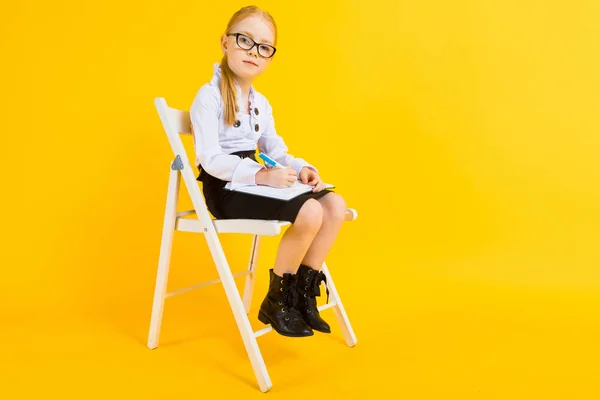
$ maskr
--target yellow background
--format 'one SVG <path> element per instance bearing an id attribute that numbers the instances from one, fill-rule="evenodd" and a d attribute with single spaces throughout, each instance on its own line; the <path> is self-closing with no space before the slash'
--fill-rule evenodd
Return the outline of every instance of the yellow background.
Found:
<path id="1" fill-rule="evenodd" d="M 347 348 L 330 309 L 322 314 L 333 324 L 333 333 L 296 341 L 273 334 L 258 339 L 274 385 L 268 396 L 291 398 L 322 397 L 433 399 L 597 399 L 600 347 L 600 185 L 599 138 L 600 4 L 596 1 L 407 1 L 258 2 L 275 17 L 279 27 L 278 56 L 254 85 L 272 101 L 278 130 L 294 154 L 310 160 L 359 213 L 358 221 L 345 225 L 328 261 L 358 338 L 357 348 Z M 139 398 L 220 395 L 261 396 L 221 286 L 216 286 L 167 300 L 160 347 L 152 352 L 145 345 L 157 264 L 171 151 L 152 102 L 156 96 L 165 97 L 171 106 L 188 109 L 196 92 L 212 76 L 212 64 L 220 59 L 219 38 L 231 14 L 247 2 L 169 1 L 15 2 L 2 6 L 1 42 L 3 227 L 0 295 L 1 385 L 3 398 L 88 397 Z M 169 290 L 217 277 L 202 235 L 176 233 Z M 250 323 L 257 329 L 256 310 L 264 294 L 278 239 L 267 238 L 263 250 Z M 235 271 L 244 268 L 251 239 L 227 235 L 223 243 Z"/>

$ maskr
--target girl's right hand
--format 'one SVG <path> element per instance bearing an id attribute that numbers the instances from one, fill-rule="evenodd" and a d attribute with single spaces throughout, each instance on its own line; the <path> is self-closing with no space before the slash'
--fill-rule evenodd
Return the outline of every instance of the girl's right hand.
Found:
<path id="1" fill-rule="evenodd" d="M 296 171 L 288 166 L 284 168 L 272 168 L 268 169 L 264 168 L 257 172 L 255 179 L 256 183 L 261 185 L 265 185 L 278 188 L 283 188 L 292 186 L 297 179 Z"/>

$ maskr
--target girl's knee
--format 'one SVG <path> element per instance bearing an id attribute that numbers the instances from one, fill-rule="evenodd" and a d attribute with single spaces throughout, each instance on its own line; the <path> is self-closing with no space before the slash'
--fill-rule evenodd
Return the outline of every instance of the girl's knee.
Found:
<path id="1" fill-rule="evenodd" d="M 338 220 L 344 220 L 347 207 L 345 199 L 340 195 L 336 193 L 330 193 L 325 196 L 327 200 L 325 203 L 325 213 L 332 218 Z"/>
<path id="2" fill-rule="evenodd" d="M 317 231 L 321 226 L 323 219 L 323 209 L 321 205 L 317 200 L 313 199 L 308 199 L 302 206 L 295 220 L 294 225 L 307 229 Z"/>

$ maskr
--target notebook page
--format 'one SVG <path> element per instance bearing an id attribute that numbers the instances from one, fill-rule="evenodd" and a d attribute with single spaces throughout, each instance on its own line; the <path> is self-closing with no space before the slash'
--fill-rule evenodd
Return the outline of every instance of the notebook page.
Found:
<path id="1" fill-rule="evenodd" d="M 314 186 L 306 185 L 299 181 L 295 181 L 292 186 L 285 188 L 276 188 L 264 185 L 248 186 L 244 186 L 234 190 L 236 191 L 273 198 L 284 200 L 289 200 L 301 194 L 311 192 Z M 231 185 L 229 181 L 224 188 L 230 189 Z M 334 185 L 326 185 L 326 188 L 332 188 Z"/>

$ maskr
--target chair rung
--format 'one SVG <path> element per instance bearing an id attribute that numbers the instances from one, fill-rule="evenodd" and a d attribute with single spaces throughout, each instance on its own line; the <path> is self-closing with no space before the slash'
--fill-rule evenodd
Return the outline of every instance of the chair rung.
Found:
<path id="1" fill-rule="evenodd" d="M 217 279 L 213 280 L 201 283 L 184 288 L 179 289 L 171 292 L 166 293 L 165 297 L 169 297 L 196 289 L 218 283 L 222 282 L 221 281 L 220 279 Z M 246 271 L 242 271 L 232 275 L 234 276 L 232 277 L 236 278 L 240 276 L 246 275 L 250 273 L 249 269 Z"/>
<path id="2" fill-rule="evenodd" d="M 192 210 L 188 210 L 177 212 L 176 217 L 177 215 L 177 218 L 183 217 L 189 215 L 197 213 L 192 208 Z"/>
<path id="3" fill-rule="evenodd" d="M 322 311 L 329 308 L 333 307 L 337 305 L 337 302 L 334 301 L 327 304 L 319 306 L 318 309 L 320 311 Z"/>
<path id="4" fill-rule="evenodd" d="M 254 336 L 257 337 L 261 336 L 271 331 L 272 331 L 272 326 L 270 325 L 262 329 L 258 330 L 254 332 Z"/>

